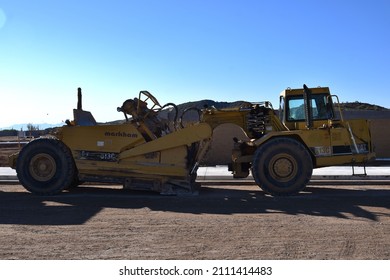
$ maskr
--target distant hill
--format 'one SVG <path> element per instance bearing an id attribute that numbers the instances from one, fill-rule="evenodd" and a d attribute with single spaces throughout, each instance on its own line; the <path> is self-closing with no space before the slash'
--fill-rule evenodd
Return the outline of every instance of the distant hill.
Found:
<path id="1" fill-rule="evenodd" d="M 239 107 L 239 106 L 246 101 L 223 102 L 219 102 L 211 100 L 201 100 L 199 101 L 189 102 L 178 105 L 179 110 L 182 110 L 186 108 L 193 107 L 200 109 L 204 108 L 204 106 L 210 107 L 213 106 L 218 109 L 223 109 Z M 390 111 L 390 109 L 377 105 L 355 101 L 356 102 L 348 102 L 340 103 L 341 108 L 346 111 L 351 110 L 377 111 Z"/>
<path id="2" fill-rule="evenodd" d="M 356 101 L 354 102 L 350 102 L 340 103 L 342 109 L 346 111 L 354 110 L 357 111 L 390 111 L 390 109 L 377 105 L 375 105 Z"/>
<path id="3" fill-rule="evenodd" d="M 183 110 L 187 108 L 194 107 L 200 109 L 202 109 L 206 107 L 211 107 L 213 106 L 218 109 L 223 109 L 239 107 L 241 104 L 245 102 L 245 101 L 224 102 L 220 102 L 206 99 L 207 100 L 202 100 L 198 101 L 188 102 L 177 105 L 179 109 L 179 111 Z"/>
<path id="4" fill-rule="evenodd" d="M 0 130 L 14 130 L 21 131 L 19 130 L 28 131 L 28 125 L 29 125 L 32 123 L 23 123 L 21 124 L 16 124 L 6 127 L 0 128 Z M 37 130 L 43 130 L 54 127 L 59 127 L 65 124 L 61 123 L 55 124 L 42 123 L 38 123 L 40 124 L 32 124 L 35 127 L 39 129 Z"/>
<path id="5" fill-rule="evenodd" d="M 188 102 L 177 105 L 180 111 L 190 107 L 194 107 L 200 109 L 207 107 L 211 107 L 213 106 L 218 109 L 223 109 L 236 108 L 246 101 L 223 102 L 221 102 L 205 99 L 207 100 L 202 100 L 198 101 Z M 357 111 L 355 110 L 368 111 L 390 111 L 390 109 L 377 105 L 355 101 L 356 102 L 349 102 L 339 103 L 342 109 L 347 111 L 352 110 Z M 273 109 L 277 109 L 276 107 Z"/>
<path id="6" fill-rule="evenodd" d="M 190 107 L 195 107 L 199 109 L 203 109 L 205 105 L 209 107 L 213 106 L 218 109 L 223 109 L 239 107 L 239 106 L 246 101 L 223 102 L 219 102 L 211 100 L 201 100 L 199 101 L 189 102 L 178 105 L 179 110 L 181 110 Z M 349 102 L 339 103 L 342 109 L 347 111 L 351 110 L 356 111 L 390 111 L 390 109 L 377 105 L 355 101 L 356 102 Z M 276 107 L 273 109 L 277 109 Z"/>

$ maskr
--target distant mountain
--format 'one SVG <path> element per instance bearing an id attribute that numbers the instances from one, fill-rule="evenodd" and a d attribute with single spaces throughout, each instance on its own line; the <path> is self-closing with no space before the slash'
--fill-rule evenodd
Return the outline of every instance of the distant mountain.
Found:
<path id="1" fill-rule="evenodd" d="M 28 131 L 28 125 L 32 124 L 31 123 L 24 123 L 22 124 L 15 124 L 8 127 L 4 127 L 0 128 L 0 130 L 9 130 L 11 129 L 19 131 L 21 131 L 19 130 Z M 63 126 L 64 124 L 65 123 L 51 124 L 45 123 L 41 123 L 39 124 L 33 124 L 32 125 L 40 130 L 44 130 L 48 128 Z"/>
<path id="2" fill-rule="evenodd" d="M 238 107 L 246 101 L 224 102 L 219 102 L 211 100 L 201 100 L 199 101 L 189 102 L 178 105 L 179 111 L 186 109 L 184 108 L 195 107 L 201 109 L 205 107 L 209 107 L 213 106 L 218 109 L 225 109 Z M 341 108 L 346 111 L 351 110 L 377 111 L 390 111 L 390 109 L 377 105 L 355 101 L 356 102 L 348 102 L 340 103 Z"/>
<path id="3" fill-rule="evenodd" d="M 377 105 L 375 105 L 356 101 L 354 102 L 350 102 L 340 103 L 341 108 L 346 111 L 354 110 L 359 111 L 363 110 L 366 111 L 390 111 L 390 109 Z"/>
<path id="4" fill-rule="evenodd" d="M 199 101 L 189 102 L 178 105 L 179 111 L 186 109 L 184 108 L 195 107 L 201 109 L 205 107 L 209 107 L 213 106 L 218 109 L 225 109 L 238 107 L 246 101 L 224 102 L 218 102 L 211 100 L 201 100 Z M 346 111 L 351 111 L 349 110 L 358 111 L 390 111 L 390 109 L 377 105 L 355 101 L 356 102 L 348 102 L 340 103 L 341 108 Z"/>
<path id="5" fill-rule="evenodd" d="M 207 100 L 202 100 L 198 101 L 183 103 L 179 105 L 177 105 L 179 109 L 179 111 L 181 111 L 187 108 L 194 107 L 198 109 L 202 109 L 206 107 L 214 107 L 218 109 L 225 109 L 238 107 L 243 103 L 246 101 L 223 102 L 221 102 L 205 99 Z"/>
<path id="6" fill-rule="evenodd" d="M 179 111 L 183 111 L 185 109 L 190 107 L 194 107 L 200 109 L 206 107 L 210 107 L 214 106 L 215 108 L 220 109 L 238 108 L 244 101 L 225 102 L 221 102 L 210 100 L 201 100 L 199 101 L 189 102 L 178 105 Z M 390 111 L 390 109 L 380 106 L 356 101 L 354 102 L 350 102 L 340 103 L 341 108 L 344 110 L 353 110 L 376 111 Z"/>

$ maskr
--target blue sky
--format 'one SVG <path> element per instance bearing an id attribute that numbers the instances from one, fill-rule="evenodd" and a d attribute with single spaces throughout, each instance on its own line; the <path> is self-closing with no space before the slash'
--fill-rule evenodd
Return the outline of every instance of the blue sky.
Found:
<path id="1" fill-rule="evenodd" d="M 97 0 L 93 1 L 71 0 L 62 1 L 48 0 L 0 0 L 0 92 L 1 98 L 0 127 L 21 123 L 57 123 L 72 118 L 72 110 L 76 105 L 77 87 L 83 88 L 83 108 L 93 113 L 97 121 L 104 122 L 123 118 L 115 109 L 126 99 L 136 97 L 140 90 L 149 90 L 164 104 L 170 102 L 179 103 L 203 99 L 212 99 L 218 101 L 259 101 L 270 100 L 278 108 L 278 95 L 284 89 L 301 87 L 304 82 L 310 87 L 329 86 L 334 94 L 339 95 L 341 101 L 358 101 L 372 103 L 390 108 L 388 85 L 390 77 L 390 1 L 384 0 L 356 1 L 252 0 Z"/>

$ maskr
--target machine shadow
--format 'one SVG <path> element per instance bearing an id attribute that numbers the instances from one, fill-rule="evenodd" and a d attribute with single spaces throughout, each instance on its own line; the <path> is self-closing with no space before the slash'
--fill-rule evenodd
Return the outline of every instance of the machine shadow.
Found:
<path id="1" fill-rule="evenodd" d="M 267 215 L 271 215 L 275 213 L 283 213 L 287 215 L 306 215 L 347 219 L 354 217 L 373 221 L 377 220 L 379 215 L 389 215 L 387 211 L 370 212 L 364 208 L 369 207 L 390 209 L 390 189 L 360 190 L 309 187 L 306 192 L 296 196 L 282 197 L 274 197 L 266 195 L 260 190 L 252 191 L 245 190 L 202 187 L 199 195 L 191 196 L 163 196 L 154 193 L 122 190 L 87 186 L 55 196 L 38 196 L 25 192 L 0 192 L 0 224 L 47 225 L 79 225 L 86 222 L 105 208 L 122 209 L 135 209 L 148 208 L 152 211 L 198 214 L 215 214 L 224 215 L 239 214 Z"/>

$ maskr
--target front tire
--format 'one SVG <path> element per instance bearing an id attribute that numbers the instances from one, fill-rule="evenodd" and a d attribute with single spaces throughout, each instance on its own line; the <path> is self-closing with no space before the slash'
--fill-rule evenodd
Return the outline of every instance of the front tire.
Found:
<path id="1" fill-rule="evenodd" d="M 283 196 L 296 194 L 304 189 L 312 176 L 313 166 L 312 158 L 311 157 L 305 146 L 295 139 L 287 138 L 276 138 L 270 140 L 258 148 L 255 153 L 252 168 L 252 173 L 256 183 L 260 186 L 263 191 L 275 196 Z"/>
<path id="2" fill-rule="evenodd" d="M 69 188 L 74 181 L 77 173 L 73 158 L 69 149 L 64 143 L 56 139 L 48 138 L 39 138 L 26 145 L 21 151 L 17 159 L 16 170 L 19 181 L 26 189 L 32 193 L 42 195 L 51 195 L 56 194 L 65 189 Z"/>

